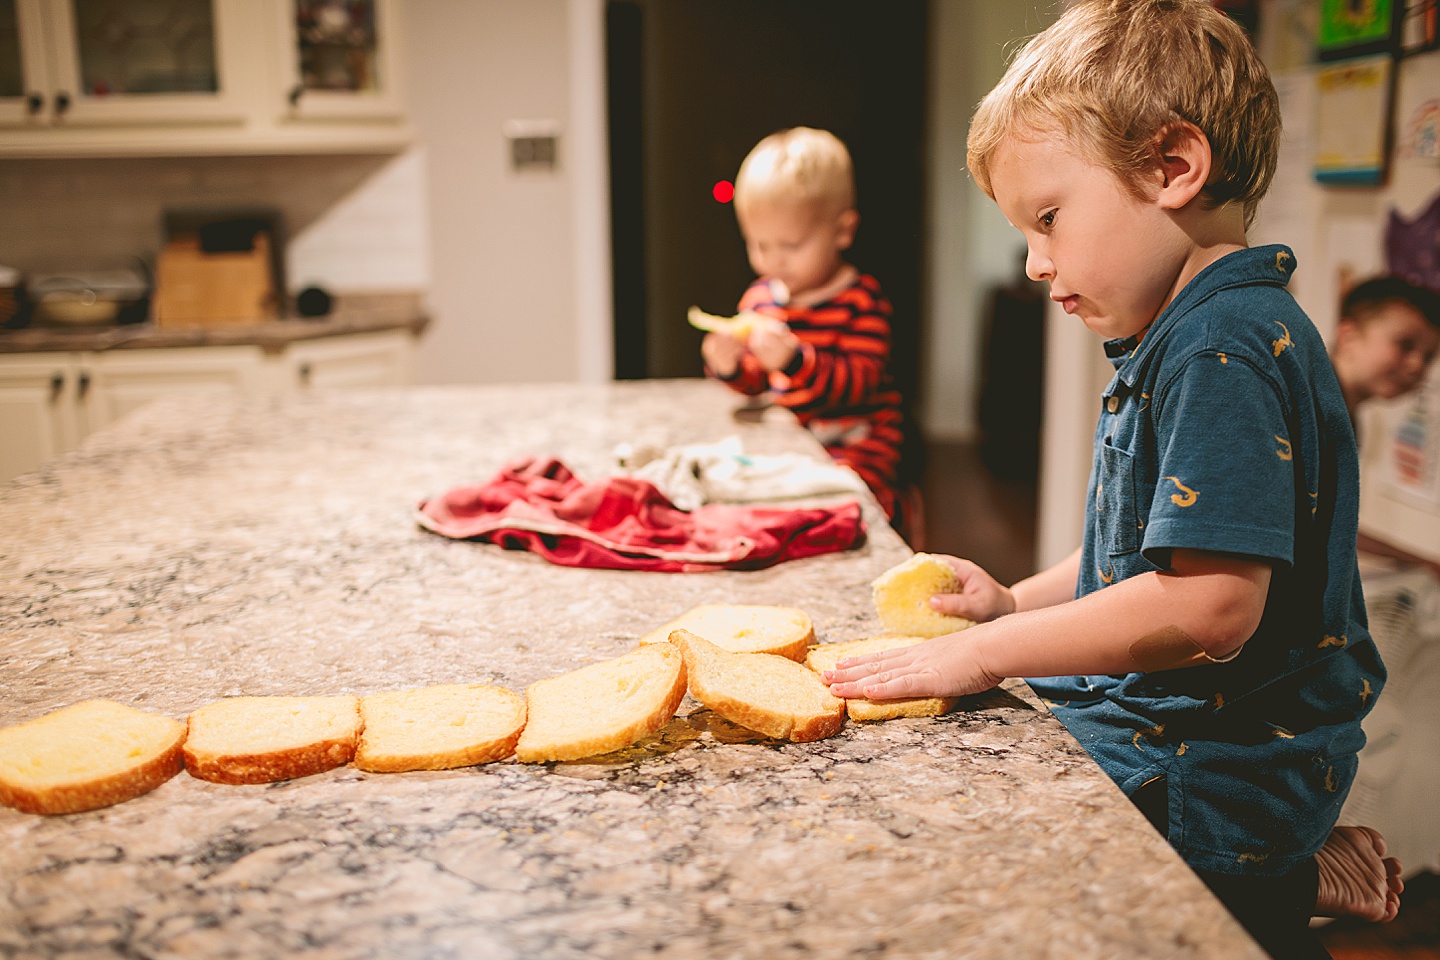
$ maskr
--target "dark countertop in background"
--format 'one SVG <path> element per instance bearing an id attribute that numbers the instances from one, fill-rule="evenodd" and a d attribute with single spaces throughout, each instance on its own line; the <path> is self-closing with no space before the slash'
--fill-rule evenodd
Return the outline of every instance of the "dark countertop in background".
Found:
<path id="1" fill-rule="evenodd" d="M 873 958 L 1262 959 L 1261 952 L 1023 682 L 1012 681 L 943 717 L 848 725 L 836 737 L 809 744 L 775 742 L 724 721 L 688 697 L 669 726 L 629 749 L 579 762 L 527 765 L 509 761 L 444 772 L 368 774 L 349 767 L 270 786 L 224 786 L 179 775 L 149 794 L 111 808 L 51 819 L 0 809 L 0 956 L 435 958 Z M 0 726 L 100 696 L 177 718 L 220 696 L 358 694 L 439 683 L 492 682 L 514 688 L 632 650 L 640 636 L 699 602 L 778 603 L 807 609 L 823 642 L 878 633 L 869 581 L 911 553 L 865 497 L 870 536 L 864 547 L 748 572 L 679 574 L 570 569 L 528 553 L 434 536 L 415 525 L 415 503 L 452 486 L 486 481 L 514 455 L 556 454 L 587 480 L 613 473 L 612 450 L 621 441 L 667 446 L 740 435 L 747 452 L 825 454 L 786 410 L 769 409 L 757 424 L 734 421 L 735 394 L 700 380 L 612 384 L 361 390 L 246 401 L 160 401 L 0 490 Z"/>
<path id="2" fill-rule="evenodd" d="M 87 328 L 35 327 L 0 331 L 0 353 L 61 352 L 211 346 L 258 345 L 267 352 L 278 352 L 294 341 L 407 328 L 418 336 L 430 322 L 419 293 L 381 294 L 338 294 L 331 314 L 321 318 L 291 318 L 261 323 L 198 327 L 158 327 L 152 323 Z"/>

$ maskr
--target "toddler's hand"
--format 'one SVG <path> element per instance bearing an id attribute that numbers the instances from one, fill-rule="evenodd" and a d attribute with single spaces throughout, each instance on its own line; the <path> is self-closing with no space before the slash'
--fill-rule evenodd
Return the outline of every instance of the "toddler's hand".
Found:
<path id="1" fill-rule="evenodd" d="M 799 349 L 801 343 L 787 325 L 780 321 L 768 317 L 758 318 L 751 331 L 748 343 L 749 350 L 766 370 L 773 371 L 781 370 L 789 364 Z"/>
<path id="2" fill-rule="evenodd" d="M 707 334 L 702 342 L 702 357 L 711 370 L 721 377 L 732 377 L 740 363 L 741 358 L 746 351 L 745 343 L 724 333 L 713 332 Z"/>
<path id="3" fill-rule="evenodd" d="M 1002 585 L 976 564 L 971 561 L 949 556 L 941 557 L 954 568 L 961 584 L 961 592 L 953 594 L 937 594 L 930 599 L 931 608 L 941 614 L 960 617 L 978 622 L 986 622 L 1016 612 L 1016 600 L 1010 589 Z"/>
<path id="4" fill-rule="evenodd" d="M 991 674 L 977 656 L 978 646 L 968 634 L 979 627 L 933 639 L 918 645 L 843 659 L 832 670 L 824 672 L 822 678 L 834 696 L 845 698 L 865 698 L 875 700 L 945 696 L 963 696 L 994 688 L 1003 678 Z"/>

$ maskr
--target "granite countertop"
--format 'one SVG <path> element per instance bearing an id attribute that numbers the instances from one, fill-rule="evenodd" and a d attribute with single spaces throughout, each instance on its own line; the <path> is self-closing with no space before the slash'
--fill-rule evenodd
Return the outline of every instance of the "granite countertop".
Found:
<path id="1" fill-rule="evenodd" d="M 179 775 L 148 795 L 108 809 L 48 819 L 0 807 L 0 957 L 539 957 L 1260 958 L 1264 956 L 1022 682 L 1012 681 L 945 717 L 847 725 L 837 737 L 806 745 L 774 742 L 724 721 L 688 698 L 662 733 L 619 753 L 571 763 L 523 765 L 510 761 L 441 773 L 367 774 L 351 768 L 267 786 L 222 786 Z M 241 694 L 354 694 L 448 682 L 496 682 L 521 692 L 530 682 L 629 651 L 640 635 L 700 602 L 780 603 L 806 608 L 824 642 L 857 638 L 877 631 L 867 583 L 910 552 L 867 502 L 871 535 L 865 547 L 746 573 L 668 574 L 570 569 L 490 545 L 446 540 L 418 529 L 411 511 L 422 497 L 489 478 L 506 459 L 524 453 L 556 454 L 586 479 L 607 475 L 615 444 L 705 442 L 739 432 L 749 452 L 822 451 L 785 411 L 771 410 L 756 424 L 734 421 L 735 396 L 714 383 L 677 381 L 588 386 L 529 386 L 340 392 L 192 407 L 167 402 L 146 408 L 44 468 L 0 488 L 0 724 L 15 723 L 86 698 L 105 697 L 178 718 L 218 697 Z"/>
<path id="2" fill-rule="evenodd" d="M 343 335 L 403 329 L 419 335 L 430 322 L 419 293 L 374 293 L 337 295 L 332 313 L 320 318 L 290 318 L 264 322 L 198 327 L 163 327 L 150 323 L 88 327 L 30 327 L 13 330 L 0 330 L 0 354 L 212 346 L 258 346 L 267 352 L 279 352 L 292 342 Z"/>

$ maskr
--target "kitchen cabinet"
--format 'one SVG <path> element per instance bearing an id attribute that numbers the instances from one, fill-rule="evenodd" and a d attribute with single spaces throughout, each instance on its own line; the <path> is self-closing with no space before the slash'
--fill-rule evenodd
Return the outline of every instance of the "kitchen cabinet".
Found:
<path id="1" fill-rule="evenodd" d="M 313 388 L 382 386 L 402 386 L 411 382 L 411 335 L 400 330 L 355 336 L 297 342 L 286 349 L 282 362 L 287 388 L 305 390 Z"/>
<path id="2" fill-rule="evenodd" d="M 401 114 L 400 94 L 402 78 L 398 53 L 398 7 L 394 0 L 351 0 L 345 4 L 329 0 L 284 0 L 276 5 L 278 28 L 276 47 L 280 52 L 278 73 L 288 122 L 322 121 L 327 123 L 354 118 L 398 118 Z"/>
<path id="3" fill-rule="evenodd" d="M 0 357 L 0 481 L 28 470 L 76 445 L 88 430 L 86 408 L 89 380 L 80 353 Z"/>
<path id="4" fill-rule="evenodd" d="M 250 346 L 227 346 L 140 350 L 126 350 L 88 355 L 86 363 L 91 380 L 88 392 L 88 432 L 99 430 L 153 400 L 183 397 L 201 401 L 206 397 L 259 394 L 266 389 L 266 362 L 261 348 Z"/>
<path id="5" fill-rule="evenodd" d="M 253 397 L 274 396 L 317 388 L 404 385 L 410 383 L 415 336 L 407 330 L 393 330 L 293 342 L 278 351 L 257 345 L 194 346 L 0 355 L 0 482 L 35 469 L 52 457 L 77 447 L 85 438 L 151 401 L 174 398 Z"/>
<path id="6" fill-rule="evenodd" d="M 102 0 L 0 0 L 0 156 L 171 156 L 301 152 L 386 152 L 400 149 L 411 140 L 400 107 L 398 0 L 160 0 L 123 4 Z"/>
<path id="7" fill-rule="evenodd" d="M 240 7 L 222 0 L 152 0 L 137 4 L 117 4 L 99 0 L 3 0 L 14 22 L 23 84 L 21 111 L 7 110 L 11 123 L 38 130 L 121 124 L 208 122 L 239 122 L 245 115 L 239 92 L 243 85 L 234 65 L 242 61 L 234 55 L 221 57 L 227 41 L 244 33 L 236 22 Z"/>

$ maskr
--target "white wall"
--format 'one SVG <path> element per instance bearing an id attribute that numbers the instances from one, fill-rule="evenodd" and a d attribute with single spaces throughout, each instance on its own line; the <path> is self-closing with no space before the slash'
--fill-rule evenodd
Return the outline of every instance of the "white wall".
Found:
<path id="1" fill-rule="evenodd" d="M 404 4 L 406 112 L 428 159 L 426 206 L 430 225 L 432 325 L 421 343 L 416 368 L 421 383 L 485 383 L 579 379 L 580 367 L 577 299 L 575 182 L 577 160 L 572 151 L 571 12 L 566 0 L 421 0 Z M 559 168 L 553 173 L 516 173 L 510 169 L 503 127 L 508 120 L 553 120 L 560 129 Z M 593 158 L 587 158 L 586 190 L 596 182 Z"/>
<path id="2" fill-rule="evenodd" d="M 286 250 L 286 283 L 293 293 L 313 284 L 334 291 L 420 291 L 430 286 L 430 238 L 425 201 L 426 150 L 417 146 L 388 161 L 368 179 L 325 210 L 314 221 L 290 237 Z"/>

